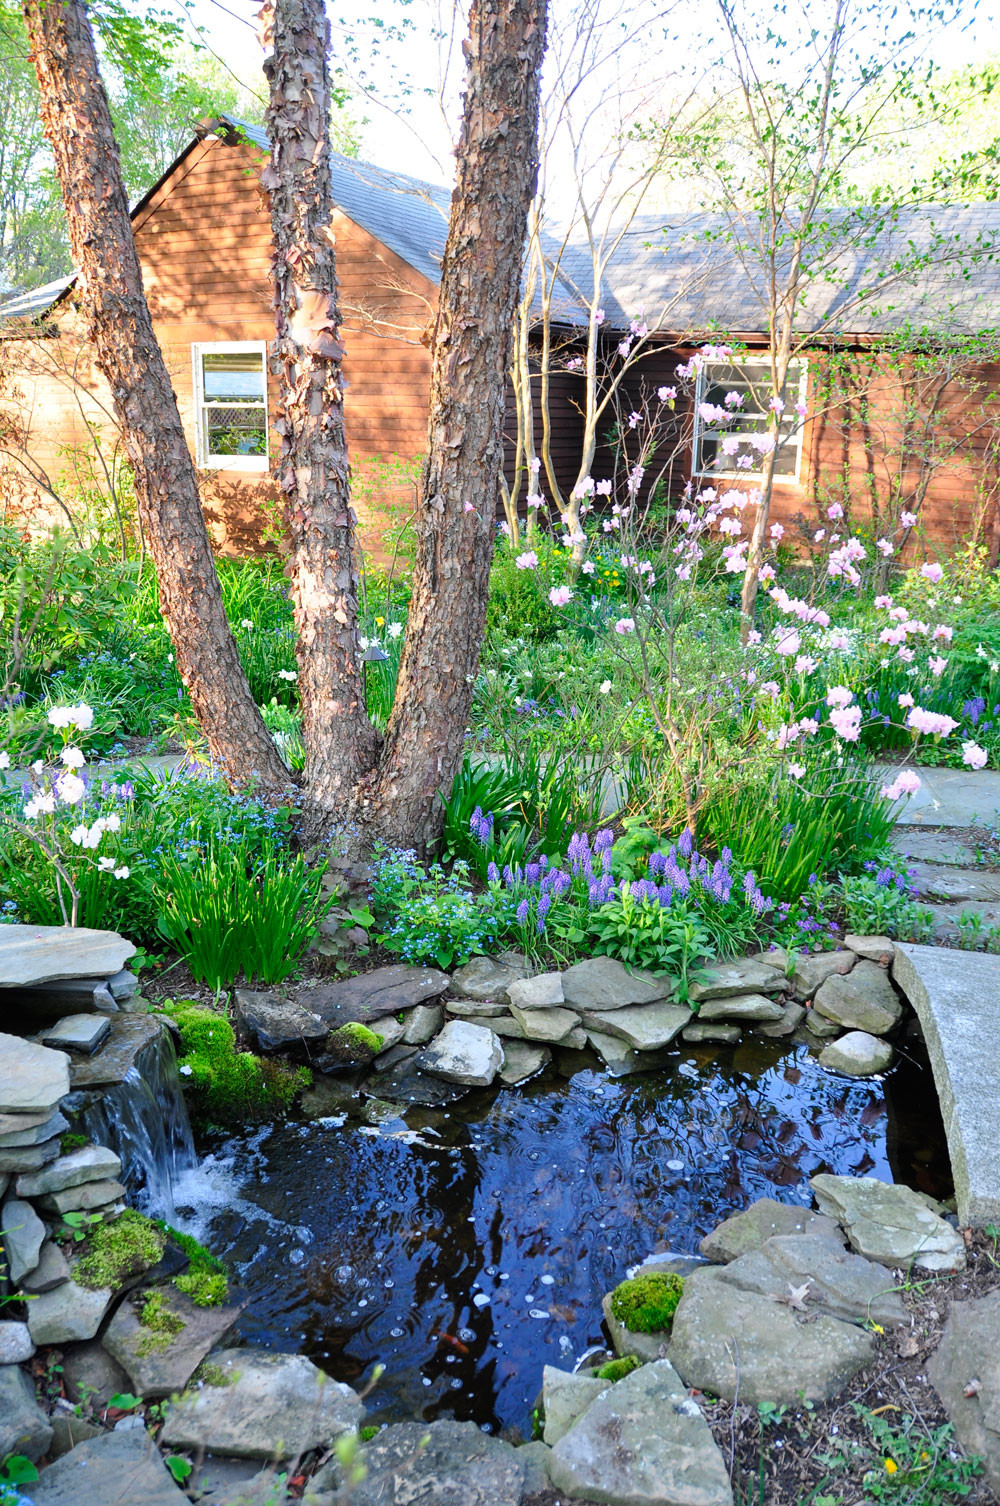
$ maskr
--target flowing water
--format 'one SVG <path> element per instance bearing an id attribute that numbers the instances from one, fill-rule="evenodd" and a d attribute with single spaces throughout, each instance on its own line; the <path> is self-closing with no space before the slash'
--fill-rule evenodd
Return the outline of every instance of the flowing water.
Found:
<path id="1" fill-rule="evenodd" d="M 197 1160 L 190 1124 L 180 1085 L 175 1051 L 170 1031 L 165 1030 L 143 1047 L 120 1083 L 105 1088 L 83 1112 L 81 1123 L 96 1143 L 112 1148 L 122 1160 L 122 1177 L 132 1200 L 147 1213 L 172 1221 L 175 1215 L 173 1189 L 180 1176 L 195 1167 Z"/>
<path id="2" fill-rule="evenodd" d="M 592 1346 L 603 1343 L 600 1298 L 652 1251 L 696 1252 L 699 1238 L 729 1213 L 764 1195 L 807 1205 L 809 1176 L 819 1171 L 894 1177 L 941 1196 L 949 1191 L 947 1157 L 930 1072 L 909 1044 L 884 1082 L 853 1082 L 824 1073 L 804 1048 L 756 1040 L 729 1051 L 686 1050 L 655 1072 L 613 1080 L 582 1053 L 563 1053 L 546 1075 L 519 1089 L 475 1093 L 448 1111 L 417 1109 L 376 1124 L 360 1099 L 344 1105 L 344 1090 L 327 1080 L 309 1097 L 313 1120 L 284 1123 L 208 1143 L 201 1165 L 182 1176 L 176 1191 L 178 1220 L 229 1261 L 249 1303 L 239 1327 L 251 1344 L 303 1351 L 334 1377 L 359 1386 L 379 1361 L 387 1368 L 366 1403 L 381 1418 L 456 1416 L 489 1429 L 527 1429 L 545 1362 L 568 1369 Z"/>

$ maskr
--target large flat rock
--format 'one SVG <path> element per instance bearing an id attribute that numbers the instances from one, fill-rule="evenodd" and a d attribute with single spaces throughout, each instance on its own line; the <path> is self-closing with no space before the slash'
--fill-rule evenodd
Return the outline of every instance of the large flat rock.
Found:
<path id="1" fill-rule="evenodd" d="M 50 1113 L 70 1091 L 69 1059 L 66 1053 L 33 1043 L 17 1036 L 0 1033 L 0 1112 L 6 1114 L 23 1112 L 27 1114 Z M 0 933 L 10 928 L 2 926 Z"/>
<path id="2" fill-rule="evenodd" d="M 145 1399 L 160 1399 L 181 1391 L 210 1350 L 220 1343 L 238 1319 L 243 1305 L 197 1307 L 188 1295 L 170 1287 L 161 1288 L 165 1310 L 184 1325 L 177 1333 L 156 1335 L 140 1321 L 145 1293 L 138 1296 L 138 1312 L 128 1298 L 117 1309 L 103 1337 L 104 1348 L 127 1373 L 133 1390 Z"/>
<path id="3" fill-rule="evenodd" d="M 414 1062 L 420 1070 L 448 1081 L 469 1087 L 489 1087 L 504 1061 L 504 1050 L 497 1035 L 485 1025 L 462 1020 L 450 1020 L 433 1042 L 420 1051 Z"/>
<path id="4" fill-rule="evenodd" d="M 928 1374 L 954 1426 L 957 1438 L 968 1454 L 982 1456 L 987 1477 L 994 1490 L 1000 1494 L 1000 1430 L 996 1426 L 1000 1401 L 1000 1290 L 995 1290 L 982 1297 L 952 1304 L 938 1347 L 929 1361 Z"/>
<path id="5" fill-rule="evenodd" d="M 136 1066 L 143 1051 L 152 1042 L 157 1040 L 166 1026 L 158 1016 L 121 1013 L 111 1016 L 111 1031 L 100 1050 L 90 1057 L 75 1057 L 71 1063 L 72 1089 L 114 1086 L 124 1081 L 128 1072 Z"/>
<path id="6" fill-rule="evenodd" d="M 225 1386 L 206 1384 L 199 1390 L 187 1392 L 168 1406 L 161 1442 L 173 1448 L 200 1449 L 247 1458 L 282 1460 L 294 1458 L 309 1450 L 329 1446 L 342 1434 L 355 1431 L 364 1415 L 361 1400 L 348 1385 L 331 1380 L 305 1357 L 246 1348 L 214 1351 L 210 1362 L 231 1379 Z"/>
<path id="7" fill-rule="evenodd" d="M 551 1447 L 559 1440 L 607 1387 L 609 1382 L 595 1377 L 566 1372 L 546 1364 L 543 1370 L 544 1441 Z"/>
<path id="8" fill-rule="evenodd" d="M 969 827 L 976 817 L 982 818 L 1000 808 L 1000 775 L 997 771 L 922 767 L 920 771 L 921 786 L 915 794 L 900 804 L 898 815 L 897 842 L 905 847 L 908 827 L 912 825 L 951 827 Z M 875 772 L 884 776 L 886 783 L 895 778 L 899 768 L 892 765 L 874 765 Z"/>
<path id="9" fill-rule="evenodd" d="M 0 988 L 20 987 L 62 979 L 86 977 L 109 977 L 121 971 L 136 951 L 136 946 L 114 932 L 79 927 L 14 925 L 0 927 Z"/>
<path id="10" fill-rule="evenodd" d="M 732 1506 L 732 1493 L 726 1464 L 696 1401 L 688 1395 L 674 1367 L 665 1359 L 643 1366 L 602 1392 L 554 1446 L 547 1463 L 555 1491 L 565 1491 L 572 1497 L 603 1502 L 613 1506 Z"/>
<path id="11" fill-rule="evenodd" d="M 616 1037 L 633 1049 L 643 1051 L 659 1049 L 668 1046 L 693 1019 L 689 1007 L 663 1001 L 647 1004 L 626 1006 L 610 1011 L 585 1011 L 583 1015 L 584 1028 L 590 1032 Z"/>
<path id="12" fill-rule="evenodd" d="M 400 964 L 381 968 L 356 977 L 299 991 L 299 1003 L 331 1027 L 354 1022 L 365 1024 L 437 999 L 447 990 L 451 981 L 446 973 L 434 969 Z"/>
<path id="13" fill-rule="evenodd" d="M 901 942 L 896 945 L 892 974 L 917 1014 L 930 1057 L 950 1153 L 960 1222 L 973 1228 L 1000 1221 L 1000 1102 L 996 1082 L 996 1064 L 1000 1051 L 1000 956 L 947 950 Z"/>
<path id="14" fill-rule="evenodd" d="M 511 1444 L 481 1432 L 474 1422 L 438 1420 L 428 1424 L 407 1421 L 385 1429 L 362 1449 L 359 1457 L 366 1471 L 363 1479 L 344 1494 L 332 1498 L 349 1506 L 450 1506 L 520 1506 L 528 1463 Z"/>
<path id="15" fill-rule="evenodd" d="M 34 1297 L 27 1305 L 27 1320 L 32 1339 L 38 1345 L 61 1344 L 85 1341 L 95 1336 L 114 1295 L 110 1288 L 90 1289 L 82 1287 L 71 1279 L 53 1288 Z"/>
<path id="16" fill-rule="evenodd" d="M 775 1236 L 808 1234 L 825 1238 L 843 1244 L 843 1237 L 836 1221 L 797 1205 L 787 1204 L 763 1197 L 740 1212 L 732 1215 L 701 1240 L 699 1248 L 704 1256 L 711 1261 L 724 1263 L 733 1260 L 749 1251 L 758 1249 Z"/>
<path id="17" fill-rule="evenodd" d="M 329 1032 L 330 1026 L 302 1004 L 274 992 L 236 989 L 233 996 L 235 1015 L 241 1024 L 254 1039 L 261 1050 L 274 1051 L 323 1040 Z"/>
<path id="18" fill-rule="evenodd" d="M 874 1177 L 850 1177 L 821 1173 L 809 1179 L 821 1212 L 836 1219 L 845 1231 L 851 1247 L 859 1254 L 888 1267 L 908 1269 L 911 1263 L 929 1270 L 953 1271 L 966 1268 L 965 1244 L 960 1235 L 939 1213 L 927 1197 L 902 1185 L 885 1183 Z"/>
<path id="19" fill-rule="evenodd" d="M 832 1021 L 845 1030 L 856 1030 L 879 1036 L 892 1029 L 902 1017 L 902 1007 L 886 970 L 869 960 L 860 960 L 846 976 L 837 974 L 827 977 L 816 992 L 813 1002 L 814 1012 Z"/>
<path id="20" fill-rule="evenodd" d="M 30 1485 L 33 1506 L 141 1506 L 182 1506 L 189 1500 L 173 1480 L 156 1445 L 142 1427 L 104 1433 L 77 1446 L 43 1471 L 38 1482 Z"/>
<path id="21" fill-rule="evenodd" d="M 838 1396 L 852 1377 L 873 1358 L 875 1336 L 859 1327 L 826 1315 L 797 1311 L 787 1300 L 780 1302 L 756 1292 L 744 1291 L 726 1279 L 726 1268 L 710 1267 L 687 1276 L 684 1293 L 675 1314 L 670 1339 L 670 1358 L 686 1385 L 733 1401 L 738 1396 L 745 1403 L 799 1404 L 802 1400 L 823 1401 Z"/>
<path id="22" fill-rule="evenodd" d="M 562 973 L 562 985 L 565 1002 L 579 1010 L 616 1010 L 627 1006 L 652 1003 L 669 997 L 673 991 L 673 979 L 643 971 L 631 972 L 617 959 L 602 956 L 583 960 Z"/>
<path id="23" fill-rule="evenodd" d="M 793 1292 L 805 1313 L 818 1312 L 863 1325 L 873 1321 L 884 1327 L 902 1326 L 909 1321 L 901 1296 L 895 1291 L 884 1267 L 853 1253 L 821 1234 L 775 1235 L 758 1250 L 748 1251 L 724 1267 L 720 1274 L 726 1282 L 786 1304 Z"/>

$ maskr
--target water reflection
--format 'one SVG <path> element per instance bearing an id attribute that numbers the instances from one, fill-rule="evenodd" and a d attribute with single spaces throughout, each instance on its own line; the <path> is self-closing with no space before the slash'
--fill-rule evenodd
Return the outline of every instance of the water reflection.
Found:
<path id="1" fill-rule="evenodd" d="M 493 1428 L 526 1428 L 545 1362 L 567 1367 L 601 1336 L 600 1297 L 652 1250 L 695 1251 L 699 1238 L 728 1213 L 765 1194 L 807 1204 L 807 1178 L 819 1170 L 902 1178 L 943 1194 L 947 1165 L 929 1072 L 918 1061 L 902 1059 L 884 1083 L 851 1082 L 822 1072 L 804 1048 L 762 1041 L 730 1051 L 687 1050 L 667 1068 L 639 1077 L 611 1080 L 584 1054 L 568 1054 L 544 1077 L 519 1090 L 476 1094 L 449 1111 L 415 1110 L 375 1128 L 354 1112 L 219 1142 L 177 1200 L 190 1206 L 189 1220 L 234 1266 L 250 1300 L 241 1327 L 251 1343 L 303 1350 L 334 1377 L 358 1384 L 380 1360 L 387 1371 L 369 1401 L 371 1411 L 390 1418 L 453 1416 Z"/>

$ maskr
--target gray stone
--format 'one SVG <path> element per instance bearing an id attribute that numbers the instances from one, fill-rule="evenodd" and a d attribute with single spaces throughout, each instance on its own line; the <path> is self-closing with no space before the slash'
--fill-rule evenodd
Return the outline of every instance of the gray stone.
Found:
<path id="1" fill-rule="evenodd" d="M 123 1082 L 132 1069 L 140 1070 L 141 1055 L 151 1043 L 157 1041 L 165 1028 L 162 1018 L 145 1015 L 118 1014 L 111 1018 L 111 1033 L 99 1052 L 90 1057 L 74 1059 L 71 1064 L 72 1088 L 77 1089 L 112 1086 Z"/>
<path id="2" fill-rule="evenodd" d="M 418 1054 L 415 1063 L 419 1070 L 455 1083 L 469 1087 L 481 1087 L 490 1085 L 504 1061 L 504 1051 L 498 1037 L 488 1027 L 461 1020 L 450 1020 L 435 1040 Z"/>
<path id="3" fill-rule="evenodd" d="M 378 1054 L 389 1050 L 404 1040 L 404 1024 L 394 1016 L 387 1016 L 376 1020 L 367 1027 L 382 1038 L 382 1044 Z"/>
<path id="4" fill-rule="evenodd" d="M 796 1029 L 802 1024 L 806 1016 L 807 1011 L 802 1005 L 793 1001 L 785 1004 L 781 1019 L 771 1023 L 759 1023 L 752 1027 L 756 1033 L 768 1038 L 778 1038 L 793 1034 Z"/>
<path id="5" fill-rule="evenodd" d="M 34 1197 L 44 1194 L 55 1193 L 87 1183 L 117 1177 L 121 1170 L 120 1158 L 106 1146 L 87 1145 L 58 1159 L 39 1173 L 18 1177 L 17 1189 L 19 1197 Z"/>
<path id="6" fill-rule="evenodd" d="M 893 975 L 917 1014 L 930 1057 L 949 1149 L 961 1224 L 976 1227 L 1000 1220 L 1000 1110 L 996 1082 L 996 1062 L 1000 1052 L 1000 956 L 950 951 L 907 943 L 896 945 Z"/>
<path id="7" fill-rule="evenodd" d="M 783 1018 L 784 1008 L 781 1003 L 758 992 L 737 995 L 733 994 L 710 999 L 701 1004 L 698 1011 L 698 1019 L 705 1022 L 722 1021 L 775 1023 Z"/>
<path id="8" fill-rule="evenodd" d="M 295 1458 L 312 1449 L 330 1446 L 341 1434 L 356 1431 L 364 1412 L 360 1399 L 348 1385 L 331 1380 L 304 1356 L 249 1349 L 226 1349 L 213 1352 L 208 1359 L 231 1379 L 223 1386 L 207 1384 L 169 1404 L 161 1441 L 172 1448 L 205 1449 L 238 1457 L 277 1461 Z"/>
<path id="9" fill-rule="evenodd" d="M 0 988 L 11 988 L 61 979 L 97 976 L 105 978 L 119 972 L 136 951 L 135 945 L 112 932 L 79 927 L 22 925 L 4 925 L 0 934 Z"/>
<path id="10" fill-rule="evenodd" d="M 444 1007 L 448 1015 L 474 1019 L 488 1019 L 504 1016 L 508 1013 L 507 1002 L 494 999 L 480 1000 L 465 997 L 449 998 L 445 1002 Z"/>
<path id="11" fill-rule="evenodd" d="M 7 1263 L 9 1277 L 15 1288 L 20 1287 L 24 1277 L 34 1270 L 38 1264 L 41 1248 L 46 1236 L 46 1227 L 38 1217 L 30 1203 L 14 1198 L 7 1198 L 0 1211 L 0 1238 Z"/>
<path id="12" fill-rule="evenodd" d="M 417 1046 L 426 1044 L 438 1033 L 444 1022 L 444 1011 L 440 1005 L 418 1005 L 413 1008 L 406 1017 L 402 1039 L 405 1044 Z"/>
<path id="13" fill-rule="evenodd" d="M 0 1173 L 27 1173 L 39 1171 L 58 1157 L 60 1152 L 59 1140 L 54 1140 L 31 1146 L 12 1147 L 0 1150 Z"/>
<path id="14" fill-rule="evenodd" d="M 80 1286 L 72 1279 L 46 1292 L 38 1295 L 27 1305 L 27 1323 L 35 1345 L 61 1344 L 92 1339 L 97 1332 L 113 1297 L 112 1289 L 104 1288 L 93 1290 Z"/>
<path id="15" fill-rule="evenodd" d="M 443 1107 L 458 1100 L 469 1091 L 468 1087 L 443 1080 L 422 1072 L 416 1064 L 417 1048 L 401 1048 L 409 1051 L 408 1055 L 383 1071 L 377 1058 L 372 1084 L 377 1086 L 378 1096 L 390 1100 L 433 1107 Z"/>
<path id="16" fill-rule="evenodd" d="M 70 1268 L 62 1251 L 53 1241 L 47 1240 L 41 1247 L 37 1266 L 22 1279 L 22 1287 L 27 1292 L 35 1294 L 52 1290 L 70 1279 Z"/>
<path id="17" fill-rule="evenodd" d="M 473 958 L 452 975 L 449 992 L 454 997 L 483 1002 L 487 1001 L 499 1003 L 506 1006 L 508 985 L 524 978 L 527 972 L 526 967 L 504 962 L 485 956 Z"/>
<path id="18" fill-rule="evenodd" d="M 8 1034 L 0 1034 L 0 1112 L 51 1113 L 70 1090 L 69 1059 L 66 1054 Z M 0 933 L 16 928 L 4 925 Z"/>
<path id="19" fill-rule="evenodd" d="M 901 856 L 908 859 L 965 867 L 973 866 L 977 860 L 975 850 L 964 842 L 949 834 L 919 827 L 920 826 L 897 826 L 894 845 Z"/>
<path id="20" fill-rule="evenodd" d="M 87 1422 L 81 1417 L 60 1412 L 52 1415 L 51 1422 L 53 1433 L 53 1439 L 48 1452 L 50 1459 L 57 1459 L 64 1456 L 73 1448 L 93 1438 L 100 1436 L 104 1430 Z"/>
<path id="21" fill-rule="evenodd" d="M 688 1395 L 673 1365 L 664 1359 L 640 1368 L 604 1391 L 553 1448 L 547 1465 L 555 1490 L 616 1506 L 732 1506 L 732 1493 L 726 1464 L 696 1401 Z"/>
<path id="22" fill-rule="evenodd" d="M 774 1236 L 759 1249 L 742 1254 L 723 1268 L 721 1275 L 730 1284 L 786 1303 L 791 1293 L 799 1293 L 805 1312 L 819 1311 L 834 1317 L 864 1325 L 873 1322 L 887 1328 L 905 1325 L 910 1321 L 902 1300 L 883 1267 L 846 1250 L 843 1245 L 816 1233 Z"/>
<path id="23" fill-rule="evenodd" d="M 720 1263 L 730 1262 L 749 1251 L 759 1249 L 774 1236 L 804 1235 L 817 1236 L 844 1245 L 841 1229 L 835 1219 L 825 1217 L 800 1206 L 763 1198 L 749 1205 L 746 1209 L 729 1217 L 700 1241 L 699 1249 L 707 1259 Z"/>
<path id="24" fill-rule="evenodd" d="M 780 969 L 768 963 L 749 959 L 743 961 L 721 964 L 703 970 L 697 981 L 690 986 L 691 1001 L 696 1002 L 750 993 L 771 993 L 778 992 L 787 987 L 787 980 Z"/>
<path id="25" fill-rule="evenodd" d="M 797 991 L 805 997 L 811 997 L 829 976 L 845 975 L 852 970 L 857 960 L 856 954 L 851 950 L 837 950 L 828 952 L 799 955 L 795 960 L 792 981 Z"/>
<path id="26" fill-rule="evenodd" d="M 994 1290 L 981 1297 L 952 1303 L 939 1343 L 928 1364 L 928 1375 L 954 1427 L 957 1439 L 967 1454 L 980 1456 L 984 1462 L 986 1476 L 994 1492 L 1000 1493 L 1000 1430 L 996 1425 L 1000 1403 L 1000 1290 Z"/>
<path id="27" fill-rule="evenodd" d="M 497 1017 L 491 1017 L 489 1021 L 489 1028 L 496 1034 L 506 1039 L 526 1040 L 526 1035 L 523 1026 L 509 1014 Z"/>
<path id="28" fill-rule="evenodd" d="M 562 1371 L 546 1364 L 543 1370 L 544 1443 L 553 1447 L 587 1409 L 609 1386 L 607 1381 Z"/>
<path id="29" fill-rule="evenodd" d="M 19 1016 L 30 1022 L 56 1022 L 66 1017 L 97 1012 L 103 1017 L 114 1016 L 119 1007 L 103 978 L 80 978 L 29 987 L 8 989 L 3 991 L 4 1005 L 10 1008 Z"/>
<path id="30" fill-rule="evenodd" d="M 1000 900 L 1000 874 L 977 868 L 938 868 L 930 864 L 917 862 L 910 867 L 910 876 L 921 897 L 948 902 L 971 901 L 994 903 Z"/>
<path id="31" fill-rule="evenodd" d="M 110 1033 L 111 1023 L 108 1015 L 79 1013 L 65 1017 L 43 1031 L 39 1037 L 42 1044 L 57 1049 L 74 1051 L 89 1055 L 96 1051 Z"/>
<path id="32" fill-rule="evenodd" d="M 821 1212 L 836 1219 L 845 1231 L 851 1247 L 860 1254 L 893 1268 L 906 1268 L 912 1263 L 929 1270 L 963 1270 L 966 1264 L 965 1244 L 958 1232 L 929 1205 L 930 1200 L 904 1186 L 884 1183 L 872 1177 L 855 1178 L 828 1174 L 819 1174 L 809 1179 Z"/>
<path id="33" fill-rule="evenodd" d="M 536 1011 L 563 1005 L 564 999 L 561 973 L 552 972 L 517 980 L 508 985 L 508 998 L 515 1018 L 520 1018 L 520 1011 Z"/>
<path id="34" fill-rule="evenodd" d="M 241 1025 L 263 1051 L 276 1051 L 323 1041 L 331 1028 L 305 1005 L 274 992 L 236 989 L 233 995 L 234 1014 Z"/>
<path id="35" fill-rule="evenodd" d="M 440 1420 L 431 1423 L 405 1422 L 386 1428 L 360 1451 L 359 1459 L 366 1469 L 365 1479 L 332 1500 L 340 1506 L 400 1506 L 405 1501 L 422 1506 L 519 1506 L 523 1494 L 527 1463 L 509 1443 L 481 1432 L 475 1423 Z"/>
<path id="36" fill-rule="evenodd" d="M 547 1464 L 552 1450 L 541 1440 L 534 1440 L 519 1446 L 517 1452 L 518 1462 L 526 1466 L 521 1499 L 528 1500 L 533 1496 L 548 1490 L 550 1481 Z"/>
<path id="37" fill-rule="evenodd" d="M 29 1113 L 0 1113 L 0 1135 L 5 1136 L 9 1134 L 20 1134 L 47 1124 L 56 1117 L 52 1110 L 44 1110 L 39 1112 Z M 14 1144 L 34 1143 L 17 1140 Z M 42 1139 L 50 1137 L 43 1135 Z"/>
<path id="38" fill-rule="evenodd" d="M 563 1043 L 580 1025 L 579 1016 L 572 1010 L 555 1006 L 549 1007 L 523 1008 L 513 1001 L 511 1007 L 513 1016 L 522 1029 L 527 1040 L 539 1040 L 553 1044 Z"/>
<path id="39" fill-rule="evenodd" d="M 515 1086 L 537 1075 L 551 1061 L 551 1051 L 547 1046 L 512 1040 L 504 1044 L 504 1061 L 499 1074 L 504 1084 L 508 1086 Z"/>
<path id="40" fill-rule="evenodd" d="M 139 992 L 139 980 L 129 969 L 123 969 L 107 979 L 106 985 L 114 1000 L 119 1003 L 130 999 Z"/>
<path id="41" fill-rule="evenodd" d="M 645 1005 L 627 1006 L 609 1012 L 587 1011 L 583 1017 L 584 1029 L 617 1037 L 639 1051 L 655 1050 L 669 1045 L 692 1020 L 691 1010 L 685 1005 L 661 1002 Z"/>
<path id="42" fill-rule="evenodd" d="M 864 936 L 848 934 L 843 938 L 845 946 L 862 958 L 886 967 L 891 964 L 894 954 L 894 943 L 890 938 L 883 936 Z"/>
<path id="43" fill-rule="evenodd" d="M 106 1432 L 77 1446 L 43 1471 L 39 1481 L 30 1487 L 35 1506 L 140 1506 L 184 1506 L 188 1499 L 173 1480 L 154 1441 L 141 1426 L 121 1431 Z"/>
<path id="44" fill-rule="evenodd" d="M 356 977 L 300 990 L 300 1002 L 330 1026 L 356 1022 L 365 1024 L 439 998 L 449 986 L 449 975 L 435 969 L 399 964 L 378 969 Z"/>
<path id="45" fill-rule="evenodd" d="M 682 1038 L 686 1043 L 695 1044 L 715 1043 L 729 1045 L 734 1045 L 741 1039 L 742 1031 L 739 1025 L 720 1022 L 702 1021 L 696 1019 L 683 1029 Z"/>
<path id="46" fill-rule="evenodd" d="M 867 960 L 860 960 L 850 974 L 845 976 L 835 975 L 828 978 L 817 991 L 813 1003 L 814 1011 L 845 1029 L 865 1031 L 873 1035 L 884 1035 L 898 1023 L 902 1015 L 902 1007 L 886 970 Z"/>
<path id="47" fill-rule="evenodd" d="M 146 1399 L 160 1399 L 182 1390 L 211 1349 L 222 1342 L 239 1317 L 243 1305 L 196 1307 L 188 1295 L 170 1286 L 159 1289 L 165 1310 L 184 1325 L 176 1334 L 155 1335 L 140 1322 L 142 1306 L 148 1294 L 145 1290 L 135 1296 L 136 1307 L 128 1298 L 120 1304 L 103 1336 L 103 1347 L 127 1373 L 132 1391 Z M 149 1342 L 152 1336 L 159 1341 L 153 1345 Z"/>
<path id="48" fill-rule="evenodd" d="M 67 1396 L 74 1403 L 91 1403 L 96 1410 L 105 1408 L 113 1395 L 127 1393 L 131 1387 L 127 1374 L 107 1352 L 99 1341 L 93 1340 L 68 1347 L 64 1353 L 62 1378 Z"/>
<path id="49" fill-rule="evenodd" d="M 561 1042 L 555 1043 L 566 1049 L 582 1051 L 586 1049 L 587 1043 L 587 1035 L 582 1026 L 576 1026 Z"/>
<path id="50" fill-rule="evenodd" d="M 892 1045 L 884 1040 L 860 1030 L 855 1030 L 847 1033 L 824 1048 L 819 1057 L 819 1064 L 824 1068 L 854 1077 L 869 1077 L 885 1071 L 891 1063 L 894 1054 Z"/>
<path id="51" fill-rule="evenodd" d="M 670 1332 L 666 1330 L 650 1333 L 632 1331 L 614 1315 L 611 1304 L 612 1292 L 602 1298 L 602 1309 L 615 1353 L 621 1357 L 633 1355 L 645 1363 L 655 1361 L 668 1355 L 670 1343 Z"/>
<path id="52" fill-rule="evenodd" d="M 648 1069 L 648 1062 L 644 1062 L 641 1055 L 620 1038 L 598 1031 L 588 1029 L 586 1033 L 588 1042 L 602 1058 L 612 1075 L 623 1076 Z"/>
<path id="53" fill-rule="evenodd" d="M 28 1362 L 35 1352 L 35 1347 L 26 1323 L 8 1320 L 0 1320 L 0 1367 Z"/>
<path id="54" fill-rule="evenodd" d="M 670 1344 L 670 1358 L 686 1385 L 721 1397 L 755 1405 L 765 1402 L 784 1404 L 829 1400 L 836 1396 L 875 1353 L 873 1334 L 835 1318 L 797 1313 L 792 1306 L 752 1292 L 742 1291 L 726 1279 L 726 1269 L 711 1267 L 689 1276 L 674 1318 Z"/>
<path id="55" fill-rule="evenodd" d="M 562 973 L 562 988 L 565 1001 L 580 1011 L 611 1011 L 627 1006 L 648 1004 L 668 998 L 673 991 L 673 979 L 643 971 L 632 973 L 617 959 L 601 956 L 579 962 Z"/>
<path id="56" fill-rule="evenodd" d="M 118 1181 L 106 1180 L 83 1184 L 54 1193 L 42 1195 L 37 1198 L 38 1206 L 47 1212 L 60 1215 L 68 1212 L 83 1211 L 92 1212 L 104 1210 L 122 1201 L 127 1196 L 125 1186 Z"/>
<path id="57" fill-rule="evenodd" d="M 47 1452 L 52 1440 L 52 1429 L 45 1414 L 38 1404 L 33 1385 L 27 1373 L 16 1364 L 0 1366 L 0 1459 L 4 1459 L 10 1454 L 22 1454 L 36 1462 Z M 38 1499 L 32 1486 L 32 1502 Z"/>
<path id="58" fill-rule="evenodd" d="M 69 1123 L 63 1114 L 57 1111 L 44 1119 L 41 1123 L 12 1130 L 0 1135 L 0 1149 L 37 1145 L 56 1139 L 63 1133 L 69 1130 Z M 23 1116 L 29 1118 L 34 1116 Z"/>
<path id="59" fill-rule="evenodd" d="M 834 1038 L 841 1033 L 841 1026 L 834 1021 L 817 1012 L 813 1006 L 807 1009 L 804 1021 L 804 1028 L 813 1037 L 820 1039 Z"/>
<path id="60" fill-rule="evenodd" d="M 899 841 L 904 843 L 911 826 L 920 824 L 935 827 L 968 827 L 985 812 L 992 812 L 1000 807 L 1000 774 L 992 770 L 972 771 L 966 768 L 924 767 L 920 770 L 921 788 L 901 806 L 907 822 L 897 827 Z M 884 776 L 887 783 L 897 775 L 898 766 L 874 764 L 873 773 Z"/>

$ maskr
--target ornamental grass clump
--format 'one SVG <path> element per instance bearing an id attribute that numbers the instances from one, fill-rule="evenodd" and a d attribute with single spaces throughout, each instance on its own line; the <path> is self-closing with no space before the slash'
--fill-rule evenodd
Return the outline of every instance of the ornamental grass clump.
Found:
<path id="1" fill-rule="evenodd" d="M 621 1283 L 611 1295 L 611 1309 L 614 1317 L 633 1333 L 656 1333 L 670 1330 L 676 1310 L 684 1291 L 684 1278 L 674 1273 L 647 1272 Z"/>
<path id="2" fill-rule="evenodd" d="M 298 1092 L 308 1085 L 312 1077 L 306 1068 L 294 1069 L 279 1061 L 261 1058 L 250 1052 L 236 1051 L 234 1029 L 225 1017 L 211 1008 L 183 1001 L 167 1002 L 164 1009 L 177 1025 L 182 1040 L 179 1070 L 192 1113 L 201 1123 L 236 1127 L 250 1122 L 267 1120 L 286 1113 Z"/>

